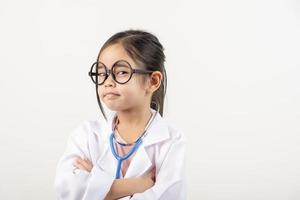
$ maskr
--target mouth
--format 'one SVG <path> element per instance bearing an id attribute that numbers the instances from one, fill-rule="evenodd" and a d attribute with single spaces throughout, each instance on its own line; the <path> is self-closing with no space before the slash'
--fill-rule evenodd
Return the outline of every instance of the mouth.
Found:
<path id="1" fill-rule="evenodd" d="M 119 94 L 111 92 L 107 93 L 105 93 L 103 97 L 114 97 L 121 96 Z"/>

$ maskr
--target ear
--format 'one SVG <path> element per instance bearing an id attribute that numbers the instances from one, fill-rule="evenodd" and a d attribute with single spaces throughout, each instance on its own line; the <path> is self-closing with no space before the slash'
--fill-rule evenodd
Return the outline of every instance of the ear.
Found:
<path id="1" fill-rule="evenodd" d="M 148 91 L 152 93 L 156 91 L 160 87 L 162 79 L 163 79 L 163 76 L 161 72 L 159 71 L 154 71 L 150 76 L 149 86 Z"/>

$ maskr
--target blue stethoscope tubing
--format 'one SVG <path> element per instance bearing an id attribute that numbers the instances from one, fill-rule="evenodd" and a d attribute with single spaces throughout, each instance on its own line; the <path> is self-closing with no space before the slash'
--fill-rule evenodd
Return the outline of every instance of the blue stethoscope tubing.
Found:
<path id="1" fill-rule="evenodd" d="M 113 141 L 114 139 L 113 132 L 110 137 L 110 145 L 112 152 L 114 156 L 117 160 L 118 162 L 117 167 L 116 174 L 115 178 L 118 179 L 120 178 L 121 172 L 121 166 L 123 161 L 127 159 L 138 149 L 142 142 L 141 138 L 138 139 L 135 143 L 135 144 L 125 156 L 122 156 L 124 157 L 118 155 L 114 147 Z"/>
<path id="2" fill-rule="evenodd" d="M 146 135 L 147 130 L 150 124 L 151 124 L 157 113 L 157 111 L 156 110 L 154 117 L 150 117 L 152 118 L 148 121 L 150 121 L 146 127 L 145 130 L 141 136 L 135 141 L 134 145 L 130 150 L 125 156 L 122 156 L 118 155 L 114 146 L 114 139 L 115 141 L 114 133 L 114 129 L 112 132 L 110 136 L 110 146 L 112 153 L 117 160 L 118 161 L 117 166 L 116 172 L 115 179 L 120 179 L 121 174 L 121 170 L 122 162 L 130 157 L 139 147 L 142 143 L 143 139 Z M 118 143 L 122 145 L 122 143 L 119 143 L 118 141 Z M 123 146 L 127 146 L 125 145 L 123 144 Z"/>

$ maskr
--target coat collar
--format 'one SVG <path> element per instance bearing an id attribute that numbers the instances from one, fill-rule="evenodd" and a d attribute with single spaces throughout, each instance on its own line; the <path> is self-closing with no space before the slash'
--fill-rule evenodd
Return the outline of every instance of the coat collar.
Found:
<path id="1" fill-rule="evenodd" d="M 165 120 L 161 116 L 159 112 L 158 112 L 148 128 L 147 135 L 144 137 L 143 142 L 139 148 L 131 162 L 124 178 L 135 177 L 140 176 L 144 174 L 152 168 L 153 162 L 146 151 L 146 147 L 166 140 L 170 137 L 167 124 Z M 98 166 L 113 176 L 115 175 L 116 171 L 117 161 L 113 155 L 110 149 L 109 142 L 109 138 L 112 132 L 112 123 L 116 114 L 115 112 L 111 112 L 108 116 L 104 129 L 98 129 L 93 131 L 98 132 L 100 137 L 104 137 L 104 145 L 102 154 L 97 162 Z M 155 114 L 155 110 L 151 108 L 151 112 Z M 104 131 L 101 133 L 98 131 Z M 110 163 L 116 163 L 113 165 Z"/>
<path id="2" fill-rule="evenodd" d="M 153 144 L 158 143 L 167 139 L 170 137 L 167 123 L 162 117 L 159 112 L 151 108 L 150 108 L 152 113 L 155 115 L 156 111 L 157 113 L 149 127 L 143 140 L 143 146 L 145 147 Z M 116 116 L 116 112 L 114 111 L 110 113 L 109 113 L 107 117 L 107 121 L 105 121 L 104 129 L 101 129 L 94 130 L 96 132 L 102 137 L 104 136 L 106 142 L 109 141 L 109 138 L 112 132 L 112 125 L 113 121 Z M 100 133 L 101 130 L 104 132 Z"/>

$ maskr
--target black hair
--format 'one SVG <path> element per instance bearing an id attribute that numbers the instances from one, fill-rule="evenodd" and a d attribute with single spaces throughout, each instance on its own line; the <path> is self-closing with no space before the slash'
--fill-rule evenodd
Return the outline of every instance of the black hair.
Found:
<path id="1" fill-rule="evenodd" d="M 167 84 L 167 80 L 166 71 L 164 65 L 165 59 L 164 48 L 156 36 L 151 33 L 145 31 L 139 30 L 134 30 L 130 29 L 125 31 L 119 32 L 110 37 L 103 45 L 99 52 L 97 58 L 98 62 L 100 55 L 105 48 L 109 46 L 117 43 L 121 44 L 129 56 L 137 63 L 141 64 L 145 69 L 155 71 L 159 71 L 163 74 L 162 82 L 159 88 L 153 93 L 150 107 L 158 111 L 163 117 L 164 101 L 166 92 Z M 103 115 L 105 119 L 107 119 L 102 105 L 99 97 L 98 90 L 98 86 L 96 83 L 96 92 L 98 104 Z"/>

